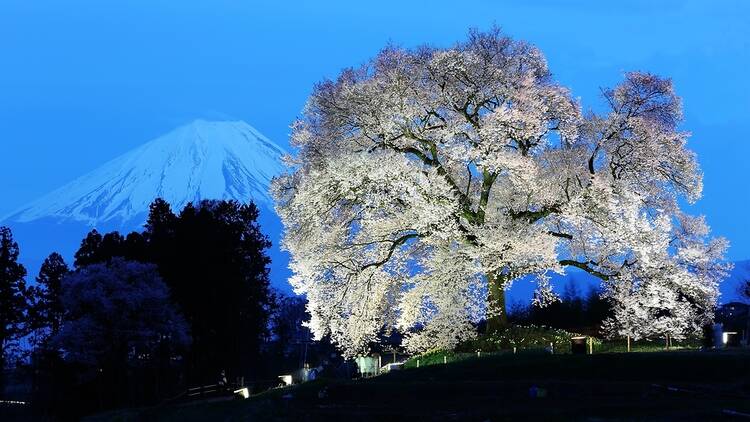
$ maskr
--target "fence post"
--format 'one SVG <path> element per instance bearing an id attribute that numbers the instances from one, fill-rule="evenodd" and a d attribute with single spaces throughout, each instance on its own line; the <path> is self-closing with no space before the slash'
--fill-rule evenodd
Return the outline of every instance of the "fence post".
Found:
<path id="1" fill-rule="evenodd" d="M 444 358 L 443 361 L 444 359 L 444 364 L 447 364 L 447 355 L 444 355 L 443 358 Z"/>
<path id="2" fill-rule="evenodd" d="M 628 334 L 627 339 L 627 351 L 628 353 L 631 352 L 631 338 Z"/>
<path id="3" fill-rule="evenodd" d="M 420 366 L 420 361 L 421 360 L 417 359 L 416 366 L 418 369 Z"/>

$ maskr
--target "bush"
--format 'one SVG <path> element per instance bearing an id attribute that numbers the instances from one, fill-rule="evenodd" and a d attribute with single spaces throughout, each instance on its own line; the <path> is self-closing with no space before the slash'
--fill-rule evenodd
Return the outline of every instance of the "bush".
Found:
<path id="1" fill-rule="evenodd" d="M 456 362 L 479 357 L 477 352 L 481 352 L 481 357 L 493 355 L 512 354 L 515 347 L 518 354 L 550 353 L 549 344 L 553 345 L 555 354 L 571 353 L 571 338 L 584 335 L 560 329 L 543 326 L 527 325 L 525 326 L 511 326 L 495 333 L 483 335 L 473 340 L 459 344 L 455 351 L 449 351 L 437 349 L 412 357 L 405 362 L 404 368 L 416 368 L 418 360 L 420 367 Z M 593 339 L 593 353 L 622 353 L 627 351 L 627 339 L 622 339 L 603 341 L 594 337 L 588 337 Z M 665 350 L 664 339 L 646 339 L 631 342 L 631 351 L 636 352 L 659 352 Z M 700 338 L 695 337 L 678 342 L 674 340 L 669 350 L 690 349 L 696 349 L 700 347 Z"/>
<path id="2" fill-rule="evenodd" d="M 452 363 L 474 358 L 476 357 L 476 352 L 468 353 L 463 353 L 452 351 L 448 351 L 441 349 L 436 349 L 434 350 L 417 355 L 410 358 L 404 363 L 404 368 L 412 368 L 429 366 L 434 365 L 441 365 L 445 363 Z"/>
<path id="3" fill-rule="evenodd" d="M 541 326 L 531 325 L 527 326 L 511 326 L 499 331 L 481 336 L 474 340 L 463 343 L 457 347 L 458 352 L 496 352 L 516 349 L 520 351 L 539 350 L 549 348 L 552 343 L 555 353 L 571 353 L 571 337 L 583 336 L 581 334 L 573 333 L 560 329 Z M 599 339 L 594 339 L 595 346 L 601 343 Z"/>
<path id="4" fill-rule="evenodd" d="M 631 340 L 631 352 L 658 352 L 666 350 L 664 338 L 654 338 L 652 339 L 642 339 L 637 341 Z M 601 344 L 595 345 L 594 349 L 594 353 L 622 353 L 627 352 L 627 339 L 618 338 L 618 339 L 609 340 Z M 702 345 L 702 340 L 698 337 L 692 337 L 680 341 L 672 340 L 669 350 L 696 349 L 700 349 Z"/>
<path id="5" fill-rule="evenodd" d="M 421 367 L 446 363 L 456 362 L 477 357 L 477 352 L 481 352 L 482 356 L 506 354 L 512 354 L 515 347 L 518 354 L 541 353 L 549 353 L 549 345 L 553 344 L 555 353 L 571 353 L 571 338 L 581 335 L 563 330 L 542 326 L 528 325 L 530 326 L 512 326 L 500 331 L 490 334 L 486 334 L 470 341 L 464 342 L 458 345 L 455 351 L 448 351 L 440 349 L 433 350 L 411 358 L 404 364 L 406 368 L 416 368 L 418 360 Z M 594 347 L 601 345 L 601 340 L 594 339 Z"/>

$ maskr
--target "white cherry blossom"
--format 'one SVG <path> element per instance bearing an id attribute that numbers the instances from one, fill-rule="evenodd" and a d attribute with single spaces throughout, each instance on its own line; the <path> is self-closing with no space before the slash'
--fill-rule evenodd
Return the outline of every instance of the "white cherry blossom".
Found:
<path id="1" fill-rule="evenodd" d="M 694 153 L 686 147 L 688 134 L 678 130 L 682 108 L 670 81 L 645 73 L 628 73 L 620 85 L 604 92 L 605 112 L 583 114 L 578 101 L 552 79 L 542 54 L 533 46 L 504 37 L 497 30 L 487 33 L 471 32 L 468 40 L 448 49 L 421 48 L 414 50 L 389 47 L 364 66 L 343 71 L 337 79 L 317 84 L 301 119 L 294 124 L 292 139 L 299 152 L 288 160 L 289 172 L 273 182 L 278 211 L 285 225 L 284 246 L 291 254 L 292 284 L 296 292 L 306 295 L 311 319 L 308 324 L 317 338 L 328 334 L 348 357 L 364 351 L 384 332 L 397 328 L 405 334 L 404 346 L 414 351 L 451 346 L 475 335 L 474 323 L 487 316 L 490 330 L 505 324 L 505 291 L 516 278 L 535 274 L 540 282 L 538 302 L 552 301 L 547 274 L 575 266 L 600 278 L 616 312 L 604 327 L 614 334 L 637 337 L 668 334 L 679 338 L 709 320 L 727 266 L 722 263 L 726 241 L 709 239 L 704 220 L 683 215 L 678 204 L 681 197 L 693 202 L 701 196 L 701 175 Z"/>

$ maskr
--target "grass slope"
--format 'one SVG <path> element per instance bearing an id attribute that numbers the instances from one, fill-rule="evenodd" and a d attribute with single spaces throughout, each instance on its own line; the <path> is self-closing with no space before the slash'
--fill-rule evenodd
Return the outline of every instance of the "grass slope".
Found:
<path id="1" fill-rule="evenodd" d="M 731 418 L 730 412 L 750 413 L 750 354 L 746 352 L 665 352 L 649 353 L 583 355 L 512 355 L 492 356 L 402 371 L 362 381 L 321 380 L 296 387 L 271 391 L 246 400 L 122 411 L 94 417 L 89 420 L 153 420 L 180 421 L 225 420 L 230 421 L 287 420 L 324 421 L 347 420 L 367 421 L 372 420 L 574 420 L 711 420 Z M 532 387 L 545 390 L 547 397 L 535 398 L 529 393 Z M 322 389 L 327 393 L 323 399 L 318 396 Z"/>

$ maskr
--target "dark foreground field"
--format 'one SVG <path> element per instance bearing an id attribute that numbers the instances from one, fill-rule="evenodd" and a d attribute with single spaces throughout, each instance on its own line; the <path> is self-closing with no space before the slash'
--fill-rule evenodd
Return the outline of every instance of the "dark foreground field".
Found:
<path id="1" fill-rule="evenodd" d="M 122 411 L 98 416 L 89 420 L 229 421 L 288 420 L 318 421 L 347 420 L 361 421 L 378 420 L 453 420 L 457 421 L 538 420 L 713 420 L 750 419 L 750 353 L 738 352 L 694 352 L 535 356 L 516 355 L 479 358 L 450 364 L 405 370 L 363 381 L 320 380 L 297 387 L 275 390 L 245 400 L 163 406 L 154 408 Z"/>

